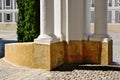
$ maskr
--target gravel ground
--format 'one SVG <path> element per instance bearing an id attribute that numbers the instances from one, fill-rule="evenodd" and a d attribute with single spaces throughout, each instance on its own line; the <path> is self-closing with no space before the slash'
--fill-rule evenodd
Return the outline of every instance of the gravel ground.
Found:
<path id="1" fill-rule="evenodd" d="M 6 62 L 4 59 L 5 58 L 0 58 L 0 80 L 120 80 L 120 48 L 119 50 L 120 44 L 120 33 L 110 33 L 114 41 L 113 50 L 113 59 L 114 65 L 105 66 L 95 65 L 79 65 L 75 64 L 71 65 L 67 65 L 65 64 L 51 71 L 47 71 L 39 69 L 29 68 L 18 66 L 16 66 Z M 4 46 L 5 43 L 14 42 L 16 42 L 16 36 L 15 32 L 7 31 L 0 31 L 0 36 L 2 39 L 0 41 L 0 50 L 4 50 L 5 49 L 1 46 Z"/>

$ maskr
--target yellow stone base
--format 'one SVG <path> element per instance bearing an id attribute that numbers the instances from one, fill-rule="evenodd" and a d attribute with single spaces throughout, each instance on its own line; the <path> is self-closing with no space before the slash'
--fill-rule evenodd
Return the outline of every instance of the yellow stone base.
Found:
<path id="1" fill-rule="evenodd" d="M 55 43 L 48 45 L 44 44 L 30 43 L 18 43 L 6 44 L 5 47 L 5 59 L 10 62 L 16 65 L 24 66 L 29 67 L 35 68 L 39 68 L 47 70 L 50 70 L 55 68 L 59 66 L 65 62 L 66 63 L 75 63 L 86 64 L 84 63 L 91 64 L 95 64 L 108 65 L 112 63 L 112 40 L 108 42 L 104 42 L 90 41 L 82 41 L 72 40 L 74 41 L 65 42 L 67 41 Z"/>
<path id="2" fill-rule="evenodd" d="M 76 40 L 67 42 L 66 41 L 65 48 L 66 46 L 65 53 L 66 51 L 65 55 L 65 59 L 66 57 L 65 62 L 68 63 L 82 63 L 82 48 L 83 44 L 82 46 L 82 41 L 79 41 Z"/>
<path id="3" fill-rule="evenodd" d="M 108 65 L 112 63 L 112 42 L 113 42 L 112 40 L 108 42 L 94 41 L 87 41 L 89 40 L 83 41 L 77 41 L 73 40 L 75 41 L 69 41 L 67 44 L 67 42 L 65 43 L 64 41 L 65 47 L 65 59 L 64 59 L 66 63 L 78 63 L 82 64 L 80 63 L 85 64 L 95 64 Z"/>
<path id="4" fill-rule="evenodd" d="M 59 66 L 59 65 L 63 64 L 64 60 L 64 46 L 63 48 L 64 44 L 61 42 L 57 43 L 56 43 L 49 45 L 38 44 L 32 43 L 22 43 L 6 44 L 5 47 L 5 59 L 10 62 L 16 65 L 24 66 L 34 68 L 39 68 L 43 69 L 50 70 L 54 68 Z"/>

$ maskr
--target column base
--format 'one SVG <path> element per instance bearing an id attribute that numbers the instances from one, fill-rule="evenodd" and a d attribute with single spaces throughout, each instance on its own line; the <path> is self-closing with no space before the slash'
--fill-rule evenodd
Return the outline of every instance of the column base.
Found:
<path id="1" fill-rule="evenodd" d="M 100 35 L 92 34 L 94 35 L 90 36 L 89 40 L 92 41 L 102 41 L 106 40 L 109 41 L 113 39 L 107 34 L 105 35 Z"/>
<path id="2" fill-rule="evenodd" d="M 86 35 L 88 34 L 84 34 L 83 39 L 84 40 L 89 40 L 89 38 L 91 35 L 92 34 Z"/>
<path id="3" fill-rule="evenodd" d="M 57 42 L 60 42 L 60 38 L 59 40 L 55 35 L 40 35 L 38 38 L 34 39 L 35 44 L 36 43 L 43 44 L 49 44 Z"/>

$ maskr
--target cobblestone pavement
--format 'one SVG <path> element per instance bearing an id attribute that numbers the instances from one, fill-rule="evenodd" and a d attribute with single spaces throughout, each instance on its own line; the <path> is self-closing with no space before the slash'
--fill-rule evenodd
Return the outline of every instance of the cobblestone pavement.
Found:
<path id="1" fill-rule="evenodd" d="M 3 57 L 2 59 L 1 57 L 0 61 L 0 80 L 120 80 L 120 49 L 119 50 L 120 44 L 120 33 L 109 33 L 111 34 L 114 41 L 114 43 L 113 50 L 114 48 L 113 55 L 113 60 L 115 64 L 115 65 L 104 66 L 94 65 L 76 65 L 78 64 L 70 65 L 63 65 L 58 68 L 55 69 L 51 71 L 47 71 L 39 69 L 29 68 L 18 66 L 16 66 L 6 62 Z M 0 31 L 0 37 L 2 38 L 0 44 L 0 46 L 5 46 L 4 45 L 5 43 L 14 42 L 16 41 L 16 37 L 15 32 L 10 32 Z M 1 47 L 0 48 L 1 50 Z"/>

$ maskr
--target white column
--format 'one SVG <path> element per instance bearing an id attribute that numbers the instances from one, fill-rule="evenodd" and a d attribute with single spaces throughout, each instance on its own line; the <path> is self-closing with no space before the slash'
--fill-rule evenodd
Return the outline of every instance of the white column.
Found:
<path id="1" fill-rule="evenodd" d="M 11 13 L 13 14 L 12 18 L 13 16 L 13 24 L 15 21 L 15 12 Z"/>
<path id="2" fill-rule="evenodd" d="M 84 7 L 85 7 L 84 11 L 85 15 L 84 14 L 85 20 L 84 33 L 83 38 L 84 40 L 88 40 L 89 36 L 91 35 L 90 28 L 90 16 L 91 16 L 90 12 L 91 14 L 90 10 L 91 2 L 90 0 L 84 0 Z"/>
<path id="3" fill-rule="evenodd" d="M 2 11 L 4 9 L 4 5 L 3 1 L 5 0 L 1 0 L 2 4 Z"/>
<path id="4" fill-rule="evenodd" d="M 79 41 L 83 39 L 84 32 L 85 22 L 85 15 L 84 11 L 85 9 L 84 4 L 84 0 L 68 0 L 68 15 L 67 13 L 68 19 L 68 27 L 66 29 L 67 35 L 66 33 L 66 38 L 68 41 L 73 40 L 79 40 Z"/>
<path id="5" fill-rule="evenodd" d="M 115 10 L 112 10 L 112 23 L 115 23 Z M 115 0 L 112 0 L 112 8 L 115 8 Z"/>
<path id="6" fill-rule="evenodd" d="M 62 29 L 63 39 L 64 40 L 68 41 L 68 1 L 70 0 L 61 0 L 61 25 Z"/>
<path id="7" fill-rule="evenodd" d="M 99 41 L 103 41 L 104 39 L 105 37 L 105 39 L 108 38 L 109 38 L 109 36 L 107 32 L 107 2 L 109 1 L 105 0 L 95 0 L 95 26 L 93 38 L 91 40 Z"/>
<path id="8" fill-rule="evenodd" d="M 60 37 L 61 42 L 63 39 L 62 30 L 61 23 L 62 19 L 61 21 L 61 8 L 62 4 L 61 6 L 62 2 L 61 0 L 54 0 L 54 7 L 55 5 L 54 10 L 54 15 L 55 15 L 54 19 L 55 23 L 54 21 L 55 27 L 55 34 L 59 39 Z"/>
<path id="9" fill-rule="evenodd" d="M 15 0 L 13 0 L 13 11 L 15 8 Z"/>
<path id="10" fill-rule="evenodd" d="M 40 0 L 40 34 L 37 39 L 36 39 L 33 41 L 41 44 L 49 44 L 55 42 L 57 42 L 58 41 L 54 34 L 54 0 Z"/>
<path id="11" fill-rule="evenodd" d="M 4 11 L 2 11 L 2 22 L 4 22 Z M 5 0 L 2 0 L 2 10 L 4 10 L 4 2 L 3 1 Z"/>
<path id="12" fill-rule="evenodd" d="M 112 10 L 112 23 L 115 23 L 115 10 Z"/>
<path id="13" fill-rule="evenodd" d="M 2 22 L 4 22 L 4 12 L 2 12 Z"/>

